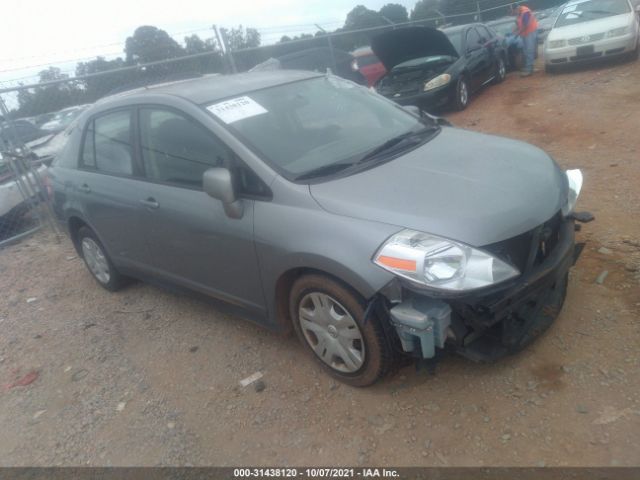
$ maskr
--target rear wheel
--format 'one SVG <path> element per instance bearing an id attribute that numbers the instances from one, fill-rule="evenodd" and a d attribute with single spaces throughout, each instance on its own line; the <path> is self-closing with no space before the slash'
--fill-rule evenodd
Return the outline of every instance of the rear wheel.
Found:
<path id="1" fill-rule="evenodd" d="M 297 336 L 325 371 L 342 382 L 358 387 L 370 385 L 386 374 L 392 365 L 393 351 L 385 335 L 379 319 L 373 314 L 365 320 L 364 316 L 365 308 L 361 298 L 354 292 L 330 278 L 320 275 L 306 275 L 297 280 L 292 287 L 290 298 L 290 312 Z"/>
<path id="2" fill-rule="evenodd" d="M 466 79 L 464 77 L 460 77 L 456 86 L 456 96 L 454 100 L 453 105 L 457 111 L 461 111 L 465 109 L 469 103 L 469 86 Z"/>
<path id="3" fill-rule="evenodd" d="M 125 277 L 119 274 L 115 267 L 109 258 L 102 244 L 93 231 L 87 227 L 81 227 L 78 231 L 77 240 L 82 257 L 89 271 L 99 284 L 104 288 L 110 291 L 115 291 L 121 288 L 125 283 Z"/>

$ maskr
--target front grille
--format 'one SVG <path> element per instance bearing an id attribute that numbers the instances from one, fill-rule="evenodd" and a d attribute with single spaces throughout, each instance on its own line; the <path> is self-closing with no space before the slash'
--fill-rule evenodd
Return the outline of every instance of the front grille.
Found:
<path id="1" fill-rule="evenodd" d="M 383 80 L 378 87 L 378 92 L 383 95 L 387 96 L 391 96 L 395 94 L 406 95 L 416 94 L 420 92 L 423 83 L 422 80 L 425 74 L 421 71 L 408 71 L 410 72 L 397 73 L 393 73 Z"/>
<path id="2" fill-rule="evenodd" d="M 582 45 L 594 42 L 603 39 L 605 34 L 603 33 L 597 33 L 599 34 L 584 35 L 586 36 L 572 38 L 567 41 L 570 46 Z"/>
<path id="3" fill-rule="evenodd" d="M 562 222 L 562 217 L 560 211 L 548 221 L 529 231 L 515 237 L 483 247 L 486 250 L 501 259 L 517 267 L 520 272 L 524 273 L 537 266 L 543 263 L 558 245 L 560 238 L 560 229 Z"/>

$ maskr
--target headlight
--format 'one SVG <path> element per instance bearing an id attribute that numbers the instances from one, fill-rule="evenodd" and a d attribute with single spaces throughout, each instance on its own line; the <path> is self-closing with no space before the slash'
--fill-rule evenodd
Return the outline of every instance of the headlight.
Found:
<path id="1" fill-rule="evenodd" d="M 628 33 L 629 29 L 627 25 L 624 27 L 617 28 L 611 30 L 606 33 L 606 37 L 613 37 L 622 36 Z"/>
<path id="2" fill-rule="evenodd" d="M 375 264 L 399 276 L 425 286 L 441 290 L 462 291 L 475 289 L 495 284 L 519 275 L 519 271 L 514 267 L 485 252 L 457 242 L 432 235 L 411 230 L 403 230 L 387 240 L 373 258 Z"/>
<path id="3" fill-rule="evenodd" d="M 563 40 L 552 40 L 548 42 L 548 48 L 552 49 L 555 48 L 561 48 L 565 46 L 566 44 L 566 40 L 562 39 Z"/>
<path id="4" fill-rule="evenodd" d="M 449 83 L 452 77 L 448 74 L 442 74 L 425 83 L 424 88 L 423 86 L 423 91 L 428 91 L 445 85 Z"/>
<path id="5" fill-rule="evenodd" d="M 583 177 L 580 169 L 574 169 L 572 170 L 567 170 L 565 173 L 567 178 L 568 186 L 568 193 L 566 205 L 562 208 L 562 212 L 564 216 L 568 215 L 572 212 L 574 208 L 581 190 L 583 182 Z"/>

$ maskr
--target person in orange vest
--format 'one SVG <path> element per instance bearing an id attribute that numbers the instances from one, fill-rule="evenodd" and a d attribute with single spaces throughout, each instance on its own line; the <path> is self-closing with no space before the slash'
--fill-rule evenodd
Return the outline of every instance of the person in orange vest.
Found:
<path id="1" fill-rule="evenodd" d="M 517 35 L 522 38 L 524 51 L 525 63 L 524 68 L 521 74 L 522 77 L 530 76 L 533 72 L 533 65 L 537 49 L 537 37 L 538 23 L 532 11 L 524 5 L 520 5 L 517 9 Z"/>

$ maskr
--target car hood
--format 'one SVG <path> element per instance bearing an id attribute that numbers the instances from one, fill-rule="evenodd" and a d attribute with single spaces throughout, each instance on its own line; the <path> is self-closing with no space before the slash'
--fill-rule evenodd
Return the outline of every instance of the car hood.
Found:
<path id="1" fill-rule="evenodd" d="M 449 56 L 458 57 L 458 53 L 445 34 L 441 30 L 425 27 L 409 27 L 386 32 L 373 38 L 371 45 L 373 51 L 388 71 L 395 66 L 408 60 L 416 58 L 434 56 Z"/>
<path id="2" fill-rule="evenodd" d="M 624 13 L 626 14 L 617 15 L 566 26 L 559 27 L 555 27 L 549 32 L 548 40 L 559 40 L 596 34 L 606 32 L 613 29 L 626 26 L 630 24 L 633 18 L 633 13 Z"/>
<path id="3" fill-rule="evenodd" d="M 531 145 L 516 141 L 443 126 L 441 133 L 424 145 L 398 158 L 354 175 L 310 186 L 311 194 L 323 209 L 335 214 L 396 225 L 460 241 L 473 246 L 484 246 L 519 235 L 549 220 L 562 206 L 566 198 L 566 184 L 563 173 L 556 164 L 545 152 Z"/>

